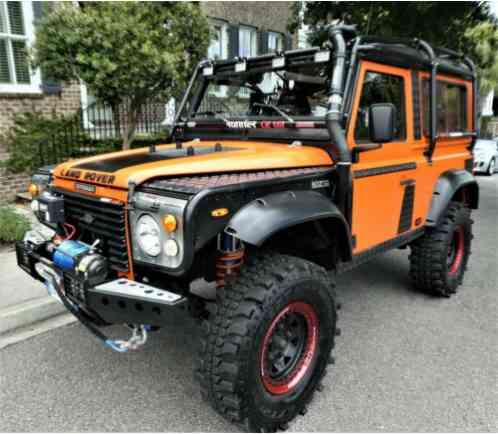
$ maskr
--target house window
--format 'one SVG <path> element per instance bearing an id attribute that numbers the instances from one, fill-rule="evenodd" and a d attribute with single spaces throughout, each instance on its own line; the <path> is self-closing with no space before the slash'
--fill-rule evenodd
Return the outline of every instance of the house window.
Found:
<path id="1" fill-rule="evenodd" d="M 269 32 L 268 35 L 268 51 L 271 52 L 283 51 L 283 45 L 284 47 L 283 40 L 283 35 L 279 33 L 273 32 Z"/>
<path id="2" fill-rule="evenodd" d="M 241 26 L 239 29 L 239 57 L 249 57 L 257 55 L 257 33 L 255 28 Z"/>
<path id="3" fill-rule="evenodd" d="M 40 93 L 40 76 L 39 71 L 32 73 L 29 64 L 27 51 L 34 39 L 32 1 L 0 1 L 0 92 L 5 93 Z"/>
<path id="4" fill-rule="evenodd" d="M 454 133 L 459 133 L 467 131 L 467 111 L 466 113 L 467 90 L 465 86 L 448 82 L 437 80 L 437 96 L 436 100 L 437 106 L 436 114 L 437 128 L 437 134 L 442 136 Z M 424 80 L 423 85 L 424 126 L 424 135 L 429 136 L 429 118 L 430 114 L 429 103 L 429 80 Z"/>
<path id="5" fill-rule="evenodd" d="M 213 37 L 210 43 L 208 50 L 208 58 L 216 60 L 219 59 L 226 59 L 228 56 L 228 47 L 227 24 L 220 22 L 214 22 L 212 26 Z"/>

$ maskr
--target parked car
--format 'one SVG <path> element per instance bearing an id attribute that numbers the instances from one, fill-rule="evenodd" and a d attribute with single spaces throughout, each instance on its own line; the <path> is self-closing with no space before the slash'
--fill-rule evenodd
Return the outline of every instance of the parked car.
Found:
<path id="1" fill-rule="evenodd" d="M 485 173 L 490 176 L 496 171 L 496 167 L 498 160 L 498 137 L 492 140 L 488 139 L 481 139 L 477 140 L 473 151 L 474 159 L 474 172 Z"/>

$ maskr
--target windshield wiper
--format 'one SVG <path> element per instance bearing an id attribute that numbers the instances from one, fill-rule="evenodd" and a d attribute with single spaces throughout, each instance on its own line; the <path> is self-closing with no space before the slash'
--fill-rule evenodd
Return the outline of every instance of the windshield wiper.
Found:
<path id="1" fill-rule="evenodd" d="M 292 123 L 295 123 L 295 121 L 288 115 L 282 110 L 278 107 L 272 104 L 254 102 L 253 104 L 254 106 L 270 108 L 274 110 L 278 113 L 288 121 Z"/>

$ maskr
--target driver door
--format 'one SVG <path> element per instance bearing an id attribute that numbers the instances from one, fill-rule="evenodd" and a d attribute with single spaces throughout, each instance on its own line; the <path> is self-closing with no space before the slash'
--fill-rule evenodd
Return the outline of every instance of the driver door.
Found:
<path id="1" fill-rule="evenodd" d="M 372 104 L 390 103 L 395 106 L 396 111 L 394 140 L 389 143 L 383 143 L 381 148 L 358 154 L 358 160 L 353 163 L 352 234 L 354 241 L 354 254 L 364 251 L 397 237 L 412 228 L 412 219 L 415 191 L 415 163 L 409 143 L 413 139 L 412 117 L 407 114 L 412 113 L 411 88 L 411 78 L 409 70 L 363 61 L 360 66 L 359 76 L 347 138 L 350 150 L 357 146 L 371 143 L 368 121 L 369 108 Z"/>

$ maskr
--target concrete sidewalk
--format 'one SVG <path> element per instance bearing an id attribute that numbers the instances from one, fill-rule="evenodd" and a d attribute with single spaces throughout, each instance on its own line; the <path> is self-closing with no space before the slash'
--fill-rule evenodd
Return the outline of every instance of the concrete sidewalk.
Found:
<path id="1" fill-rule="evenodd" d="M 0 335 L 8 333 L 20 328 L 32 325 L 37 322 L 42 321 L 66 311 L 61 304 L 51 297 L 49 297 L 45 288 L 42 283 L 34 279 L 17 266 L 15 250 L 13 246 L 0 248 Z M 32 227 L 37 229 L 48 230 L 41 228 L 39 223 L 35 221 L 34 217 L 26 207 L 17 207 L 17 210 L 28 217 L 32 222 Z"/>

